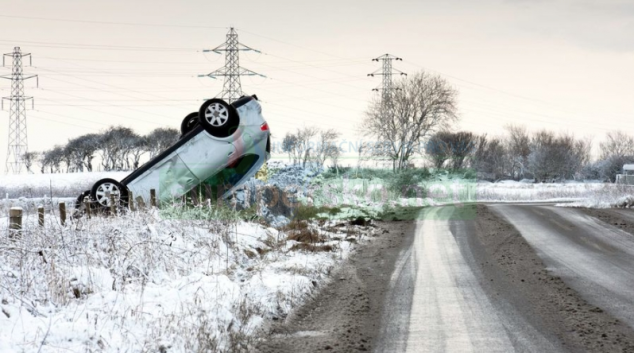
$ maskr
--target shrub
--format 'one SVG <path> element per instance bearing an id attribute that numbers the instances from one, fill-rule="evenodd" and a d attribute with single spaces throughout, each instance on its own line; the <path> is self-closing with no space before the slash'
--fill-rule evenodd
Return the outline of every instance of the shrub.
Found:
<path id="1" fill-rule="evenodd" d="M 398 193 L 403 197 L 424 197 L 425 193 L 419 184 L 423 181 L 429 178 L 431 174 L 427 168 L 421 168 L 419 169 L 409 169 L 403 170 L 392 175 L 392 176 L 388 181 L 388 189 L 396 193 Z"/>

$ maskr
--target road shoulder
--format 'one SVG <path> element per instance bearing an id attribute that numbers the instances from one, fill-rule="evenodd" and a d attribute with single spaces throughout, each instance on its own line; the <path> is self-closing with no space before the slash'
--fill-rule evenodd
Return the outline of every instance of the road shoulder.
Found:
<path id="1" fill-rule="evenodd" d="M 349 259 L 345 261 L 339 269 L 333 273 L 331 281 L 321 288 L 314 298 L 298 309 L 284 321 L 272 326 L 266 338 L 261 341 L 257 350 L 262 353 L 307 352 L 339 352 L 372 351 L 380 332 L 383 309 L 390 285 L 390 279 L 402 249 L 410 248 L 415 222 L 376 222 L 380 235 L 369 242 L 361 245 Z"/>

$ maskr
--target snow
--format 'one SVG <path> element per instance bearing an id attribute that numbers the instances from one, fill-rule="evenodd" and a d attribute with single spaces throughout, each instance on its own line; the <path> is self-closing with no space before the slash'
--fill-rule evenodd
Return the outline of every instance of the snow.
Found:
<path id="1" fill-rule="evenodd" d="M 484 183 L 478 182 L 475 188 L 476 197 L 478 202 L 558 202 L 577 201 L 595 196 L 604 193 L 609 192 L 615 186 L 611 184 L 575 182 L 551 183 L 529 183 L 525 181 L 502 181 L 495 183 Z"/>
<path id="2" fill-rule="evenodd" d="M 104 178 L 111 178 L 116 180 L 120 180 L 127 176 L 130 172 L 85 172 L 81 173 L 70 173 L 36 174 L 0 175 L 0 197 L 6 198 L 8 193 L 8 198 L 29 197 L 37 197 L 45 195 L 56 197 L 75 197 L 84 190 L 90 189 L 95 182 Z"/>
<path id="3" fill-rule="evenodd" d="M 331 223 L 309 225 L 325 237 L 323 245 L 332 245 L 334 251 L 312 252 L 291 249 L 298 242 L 286 239 L 288 233 L 256 223 L 161 219 L 157 211 L 105 218 L 99 217 L 71 219 L 62 227 L 54 214 L 46 214 L 46 228 L 37 227 L 37 214 L 27 214 L 21 235 L 10 237 L 5 226 L 0 232 L 0 352 L 38 351 L 47 352 L 87 351 L 160 351 L 162 346 L 170 352 L 191 352 L 200 348 L 221 351 L 234 351 L 255 345 L 254 339 L 272 319 L 283 318 L 321 287 L 337 264 L 348 256 L 355 246 Z M 369 236 L 374 228 L 348 226 Z M 355 236 L 354 242 L 365 241 L 369 237 Z"/>
<path id="4" fill-rule="evenodd" d="M 319 245 L 332 247 L 332 251 L 312 251 L 296 250 L 301 243 L 287 238 L 292 231 L 256 223 L 225 219 L 221 221 L 161 218 L 158 211 L 131 213 L 116 217 L 70 218 L 62 227 L 53 206 L 60 202 L 72 202 L 78 193 L 102 178 L 122 179 L 128 172 L 6 176 L 0 177 L 0 191 L 14 195 L 0 202 L 0 253 L 0 352 L 151 351 L 187 352 L 200 350 L 219 351 L 236 351 L 255 347 L 258 334 L 265 331 L 271 320 L 283 319 L 327 282 L 331 271 L 355 249 L 356 243 L 370 240 L 374 228 L 348 225 L 340 220 L 379 214 L 388 206 L 429 206 L 471 201 L 492 202 L 568 202 L 564 206 L 585 207 L 634 206 L 634 189 L 609 184 L 572 182 L 537 184 L 528 181 L 478 182 L 445 177 L 416 185 L 429 192 L 407 199 L 388 189 L 389 181 L 378 179 L 324 179 L 319 168 L 305 168 L 280 162 L 270 162 L 268 184 L 289 191 L 303 202 L 340 207 L 337 214 L 320 214 L 332 220 L 320 225 L 312 223 L 308 226 L 325 238 Z M 23 232 L 8 234 L 8 207 L 25 207 Z M 45 228 L 39 227 L 32 207 L 39 204 L 47 205 Z M 259 187 L 266 184 L 254 181 Z"/>
<path id="5" fill-rule="evenodd" d="M 612 184 L 604 192 L 600 192 L 583 199 L 572 202 L 558 204 L 555 206 L 564 207 L 596 208 L 600 209 L 611 208 L 630 208 L 634 207 L 634 186 L 618 184 Z"/>

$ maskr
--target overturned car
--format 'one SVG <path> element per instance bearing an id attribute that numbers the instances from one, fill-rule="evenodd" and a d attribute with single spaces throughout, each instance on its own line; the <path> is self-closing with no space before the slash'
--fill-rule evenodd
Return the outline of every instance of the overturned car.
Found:
<path id="1" fill-rule="evenodd" d="M 124 206 L 128 203 L 130 194 L 137 200 L 141 198 L 146 204 L 150 203 L 150 190 L 156 190 L 156 196 L 160 202 L 170 201 L 181 197 L 201 184 L 205 184 L 215 197 L 227 197 L 239 186 L 254 175 L 270 156 L 270 133 L 268 125 L 262 115 L 262 109 L 256 95 L 243 97 L 230 104 L 220 99 L 212 99 L 205 102 L 198 111 L 186 116 L 181 125 L 181 137 L 176 143 L 134 171 L 122 180 L 102 179 L 96 182 L 91 189 L 83 192 L 77 199 L 76 209 L 81 210 L 84 206 L 84 201 L 87 197 L 92 207 L 106 208 L 111 206 L 111 194 L 117 204 Z"/>

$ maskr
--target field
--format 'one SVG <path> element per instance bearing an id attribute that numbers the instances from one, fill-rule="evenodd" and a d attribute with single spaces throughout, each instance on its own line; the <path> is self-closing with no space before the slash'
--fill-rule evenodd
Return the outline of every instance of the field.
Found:
<path id="1" fill-rule="evenodd" d="M 273 171 L 267 184 L 287 190 L 296 189 L 295 194 L 306 205 L 296 211 L 313 220 L 287 220 L 286 225 L 273 228 L 264 223 L 256 206 L 251 220 L 212 203 L 179 213 L 193 212 L 194 217 L 163 217 L 166 210 L 149 210 L 125 213 L 116 216 L 70 217 L 63 226 L 56 211 L 58 202 L 71 202 L 78 191 L 87 190 L 96 179 L 105 177 L 122 178 L 126 173 L 35 175 L 16 177 L 0 177 L 0 187 L 5 195 L 0 207 L 2 227 L 0 233 L 0 352 L 39 351 L 43 352 L 102 351 L 238 352 L 251 349 L 271 322 L 282 320 L 326 284 L 332 270 L 353 252 L 356 245 L 371 240 L 377 230 L 370 225 L 354 225 L 350 220 L 359 217 L 376 218 L 397 207 L 437 205 L 468 202 L 559 202 L 562 206 L 599 207 L 628 206 L 629 188 L 609 184 L 572 182 L 555 184 L 537 184 L 517 182 L 482 183 L 448 176 L 433 176 L 410 185 L 394 187 L 392 181 L 379 178 L 342 178 L 296 167 L 280 165 Z M 8 207 L 23 206 L 25 214 L 22 232 L 17 233 L 8 231 Z M 46 204 L 45 227 L 38 226 L 35 207 L 39 204 Z"/>

